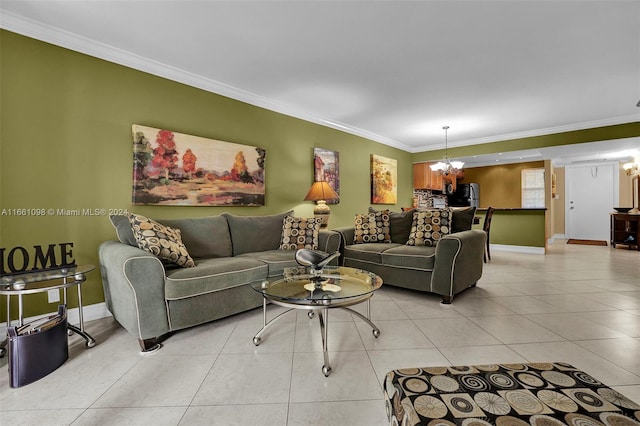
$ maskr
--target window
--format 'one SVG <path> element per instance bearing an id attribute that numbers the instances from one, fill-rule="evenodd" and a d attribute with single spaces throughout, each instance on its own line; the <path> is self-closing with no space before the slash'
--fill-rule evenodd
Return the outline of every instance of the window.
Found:
<path id="1" fill-rule="evenodd" d="M 522 208 L 545 208 L 545 192 L 544 169 L 540 168 L 541 169 L 523 169 L 521 173 L 522 201 Z"/>

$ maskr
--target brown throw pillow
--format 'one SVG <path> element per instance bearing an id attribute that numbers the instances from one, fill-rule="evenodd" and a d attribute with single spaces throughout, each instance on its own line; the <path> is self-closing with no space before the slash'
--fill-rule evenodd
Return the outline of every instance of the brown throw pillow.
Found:
<path id="1" fill-rule="evenodd" d="M 141 215 L 134 214 L 130 214 L 128 218 L 131 224 L 133 234 L 136 240 L 138 247 L 152 254 L 165 261 L 176 264 L 182 267 L 192 267 L 196 266 L 182 241 L 181 235 L 181 231 L 161 224 L 151 219 Z"/>
<path id="2" fill-rule="evenodd" d="M 283 222 L 281 242 L 279 248 L 281 250 L 294 250 L 303 249 L 318 250 L 318 236 L 322 220 L 319 218 L 299 218 L 291 216 L 285 216 Z"/>
<path id="3" fill-rule="evenodd" d="M 440 239 L 451 233 L 451 209 L 429 209 L 422 211 L 415 211 L 413 214 L 413 222 L 407 245 L 420 246 L 435 246 Z"/>
<path id="4" fill-rule="evenodd" d="M 389 210 L 384 210 L 373 213 L 363 214 L 357 214 L 354 221 L 355 231 L 354 244 L 369 243 L 379 243 L 377 242 L 387 243 L 391 243 L 390 224 L 390 219 Z"/>

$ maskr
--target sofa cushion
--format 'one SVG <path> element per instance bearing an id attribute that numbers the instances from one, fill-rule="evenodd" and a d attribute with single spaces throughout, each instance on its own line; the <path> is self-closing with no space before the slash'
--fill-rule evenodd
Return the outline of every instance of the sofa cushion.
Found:
<path id="1" fill-rule="evenodd" d="M 471 207 L 451 208 L 452 213 L 451 228 L 452 233 L 460 232 L 472 229 L 473 222 L 475 215 L 476 209 L 475 205 Z"/>
<path id="2" fill-rule="evenodd" d="M 369 262 L 381 264 L 382 262 L 382 253 L 392 248 L 401 245 L 394 243 L 370 243 L 366 244 L 356 244 L 345 246 L 344 251 L 344 257 Z"/>
<path id="3" fill-rule="evenodd" d="M 162 260 L 170 262 L 186 268 L 194 267 L 195 264 L 182 240 L 180 230 L 164 225 L 144 216 L 135 214 L 129 216 L 133 234 L 137 242 L 138 247 L 153 254 Z"/>
<path id="4" fill-rule="evenodd" d="M 383 265 L 397 267 L 429 271 L 433 271 L 435 260 L 435 247 L 425 246 L 412 246 L 403 244 L 386 250 L 381 254 Z"/>
<path id="5" fill-rule="evenodd" d="M 110 215 L 109 218 L 116 231 L 117 236 L 119 241 L 122 243 L 137 247 L 137 242 L 133 234 L 131 223 L 128 216 L 124 215 Z"/>
<path id="6" fill-rule="evenodd" d="M 189 252 L 193 258 L 226 257 L 232 256 L 232 244 L 226 217 L 222 216 L 211 216 L 207 217 L 178 219 L 167 219 L 157 220 L 158 222 L 171 227 L 180 229 L 183 241 Z"/>
<path id="7" fill-rule="evenodd" d="M 237 216 L 227 213 L 221 214 L 227 218 L 232 242 L 233 252 L 233 256 L 245 253 L 278 249 L 281 240 L 283 220 L 285 216 L 294 214 L 292 209 L 290 211 L 276 215 L 258 216 Z"/>
<path id="8" fill-rule="evenodd" d="M 182 299 L 244 285 L 266 279 L 268 268 L 266 264 L 257 260 L 246 258 L 229 257 L 222 258 L 198 259 L 196 267 L 186 269 L 177 268 L 166 271 L 165 286 L 165 297 L 169 300 Z"/>
<path id="9" fill-rule="evenodd" d="M 296 250 L 281 250 L 273 250 L 258 252 L 245 253 L 237 257 L 240 258 L 244 258 L 261 261 L 268 266 L 268 277 L 274 277 L 283 275 L 284 269 L 299 266 L 295 259 Z"/>
<path id="10" fill-rule="evenodd" d="M 405 244 L 408 240 L 412 225 L 414 209 L 408 209 L 407 211 L 397 212 L 389 212 L 390 231 L 391 237 L 391 242 L 396 243 Z M 368 212 L 373 213 L 377 212 L 374 208 L 370 207 Z"/>
<path id="11" fill-rule="evenodd" d="M 448 209 L 428 209 L 414 212 L 411 232 L 406 245 L 421 246 L 419 245 L 430 246 L 435 246 L 440 239 L 444 236 L 450 234 L 451 230 L 450 226 L 451 222 L 451 211 Z"/>
<path id="12" fill-rule="evenodd" d="M 294 250 L 303 249 L 318 250 L 318 236 L 322 220 L 319 218 L 301 218 L 290 216 L 285 216 L 282 225 L 282 232 L 279 250 Z"/>
<path id="13" fill-rule="evenodd" d="M 355 231 L 354 244 L 384 242 L 391 242 L 389 210 L 385 210 L 366 214 L 356 214 L 354 221 Z"/>

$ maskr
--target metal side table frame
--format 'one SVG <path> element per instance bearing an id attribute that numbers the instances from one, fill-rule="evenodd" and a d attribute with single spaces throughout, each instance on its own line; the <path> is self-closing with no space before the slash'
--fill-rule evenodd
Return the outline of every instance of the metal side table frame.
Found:
<path id="1" fill-rule="evenodd" d="M 370 300 L 374 292 L 382 285 L 382 280 L 373 274 L 351 268 L 336 268 L 336 271 L 347 271 L 357 274 L 366 274 L 374 278 L 375 283 L 369 289 L 363 290 L 360 294 L 356 293 L 344 298 L 325 298 L 315 299 L 304 297 L 287 300 L 269 293 L 268 288 L 275 285 L 283 285 L 292 280 L 286 278 L 272 283 L 264 281 L 260 287 L 254 286 L 255 290 L 263 293 L 263 326 L 253 338 L 253 343 L 257 346 L 261 343 L 263 335 L 267 329 L 285 315 L 293 310 L 308 310 L 307 314 L 310 319 L 314 317 L 317 310 L 320 326 L 324 363 L 322 371 L 326 378 L 331 374 L 332 368 L 330 364 L 328 352 L 328 317 L 329 309 L 339 308 L 347 310 L 371 326 L 373 337 L 378 338 L 381 333 L 379 328 L 371 321 L 370 312 Z M 268 302 L 288 308 L 267 322 L 267 307 Z M 367 301 L 367 313 L 365 316 L 349 307 L 363 302 Z M 340 278 L 340 275 L 326 275 L 325 278 Z M 307 283 L 313 283 L 312 279 Z"/>
<path id="2" fill-rule="evenodd" d="M 18 296 L 18 321 L 20 326 L 24 325 L 23 300 L 24 295 L 63 289 L 63 303 L 67 305 L 67 288 L 77 285 L 79 325 L 67 324 L 69 335 L 76 333 L 84 339 L 88 348 L 95 347 L 95 339 L 84 330 L 84 325 L 81 284 L 86 281 L 86 274 L 96 269 L 93 265 L 82 265 L 80 266 L 5 276 L 0 279 L 0 295 L 6 296 L 7 322 L 7 327 L 11 326 L 10 296 Z M 6 354 L 7 339 L 0 342 L 0 358 Z"/>

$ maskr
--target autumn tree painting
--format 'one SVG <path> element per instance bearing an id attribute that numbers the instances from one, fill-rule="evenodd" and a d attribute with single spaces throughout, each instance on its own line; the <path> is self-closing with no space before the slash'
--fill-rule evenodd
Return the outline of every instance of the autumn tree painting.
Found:
<path id="1" fill-rule="evenodd" d="M 187 149 L 187 150 L 183 156 L 182 161 L 183 159 L 183 169 L 185 173 L 187 173 L 188 177 L 191 178 L 193 174 L 196 170 L 196 162 L 197 158 L 191 149 Z"/>
<path id="2" fill-rule="evenodd" d="M 174 133 L 166 130 L 161 130 L 157 132 L 156 143 L 158 145 L 153 151 L 154 156 L 152 159 L 152 164 L 157 167 L 163 170 L 165 179 L 169 180 L 169 172 L 176 168 L 177 166 L 178 157 L 174 140 Z"/>
<path id="3" fill-rule="evenodd" d="M 132 199 L 134 204 L 214 206 L 225 206 L 234 205 L 243 206 L 264 205 L 264 168 L 266 151 L 260 148 L 183 134 L 167 130 L 133 125 L 133 184 Z"/>

